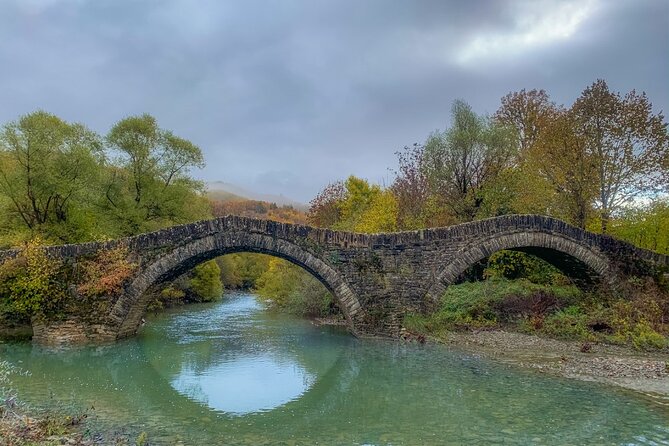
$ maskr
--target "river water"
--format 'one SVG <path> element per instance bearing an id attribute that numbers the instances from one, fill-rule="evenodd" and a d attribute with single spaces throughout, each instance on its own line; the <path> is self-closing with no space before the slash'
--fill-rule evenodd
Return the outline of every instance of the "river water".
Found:
<path id="1" fill-rule="evenodd" d="M 132 435 L 146 431 L 153 444 L 274 444 L 411 445 L 434 444 L 544 444 L 548 445 L 615 444 L 669 444 L 669 409 L 635 394 L 597 384 L 555 378 L 516 369 L 436 345 L 421 345 L 356 339 L 339 329 L 314 326 L 308 321 L 269 312 L 250 293 L 236 293 L 218 303 L 186 306 L 150 318 L 139 336 L 111 346 L 55 351 L 24 344 L 0 344 L 0 356 L 30 374 L 11 378 L 20 398 L 38 406 L 66 403 L 68 409 L 89 410 L 89 430 L 115 428 Z"/>

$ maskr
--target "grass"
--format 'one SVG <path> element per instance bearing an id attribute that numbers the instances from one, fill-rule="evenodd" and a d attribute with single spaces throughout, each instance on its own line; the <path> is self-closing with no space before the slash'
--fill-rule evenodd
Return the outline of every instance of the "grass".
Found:
<path id="1" fill-rule="evenodd" d="M 605 293 L 583 293 L 573 285 L 537 284 L 525 279 L 510 280 L 501 278 L 495 278 L 482 281 L 464 283 L 450 286 L 446 291 L 436 312 L 428 315 L 413 314 L 405 317 L 404 327 L 413 332 L 436 336 L 448 331 L 501 328 L 562 339 L 623 344 L 642 350 L 669 349 L 669 300 L 667 293 L 648 283 L 630 283 L 621 296 L 616 297 Z"/>

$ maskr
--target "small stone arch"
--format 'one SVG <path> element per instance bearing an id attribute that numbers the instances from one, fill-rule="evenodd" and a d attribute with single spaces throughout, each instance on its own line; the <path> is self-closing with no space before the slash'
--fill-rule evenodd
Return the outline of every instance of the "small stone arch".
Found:
<path id="1" fill-rule="evenodd" d="M 334 296 L 348 322 L 349 328 L 355 335 L 357 322 L 362 316 L 362 309 L 356 296 L 348 285 L 333 268 L 310 252 L 287 240 L 256 233 L 238 231 L 214 234 L 189 242 L 161 255 L 140 270 L 110 311 L 110 319 L 117 322 L 119 339 L 135 333 L 145 312 L 148 301 L 147 291 L 155 285 L 172 280 L 198 264 L 222 255 L 240 252 L 250 252 L 266 254 L 285 259 L 307 271 L 320 281 Z"/>
<path id="2" fill-rule="evenodd" d="M 525 252 L 536 256 L 555 266 L 572 279 L 578 284 L 587 284 L 600 280 L 615 286 L 616 275 L 608 258 L 599 251 L 565 236 L 553 233 L 533 231 L 526 231 L 495 235 L 475 245 L 469 245 L 457 253 L 454 258 L 439 274 L 436 281 L 429 289 L 426 296 L 428 302 L 438 302 L 446 288 L 453 283 L 471 266 L 497 252 L 503 250 L 513 250 Z"/>

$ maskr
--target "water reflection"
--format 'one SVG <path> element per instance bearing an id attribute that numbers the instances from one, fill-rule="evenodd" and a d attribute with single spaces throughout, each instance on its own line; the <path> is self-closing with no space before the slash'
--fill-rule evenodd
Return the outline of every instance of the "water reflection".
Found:
<path id="1" fill-rule="evenodd" d="M 296 362 L 268 355 L 258 356 L 245 356 L 218 364 L 201 372 L 196 371 L 193 367 L 186 365 L 171 383 L 178 392 L 213 409 L 237 415 L 269 410 L 295 399 L 304 393 L 314 383 L 314 377 Z"/>
<path id="2" fill-rule="evenodd" d="M 309 333 L 314 331 L 305 321 L 299 321 L 292 334 L 285 336 L 285 316 L 277 315 L 271 316 L 262 311 L 264 306 L 247 293 L 228 296 L 224 305 L 206 306 L 187 313 L 180 312 L 170 317 L 162 317 L 149 326 L 142 336 L 147 356 L 157 373 L 162 375 L 177 392 L 212 409 L 235 415 L 266 411 L 275 408 L 299 397 L 313 385 L 317 377 L 335 362 L 341 349 L 320 349 L 315 353 L 310 346 L 319 347 L 320 343 L 309 342 Z M 302 342 L 301 348 L 296 349 L 293 341 L 296 337 Z"/>

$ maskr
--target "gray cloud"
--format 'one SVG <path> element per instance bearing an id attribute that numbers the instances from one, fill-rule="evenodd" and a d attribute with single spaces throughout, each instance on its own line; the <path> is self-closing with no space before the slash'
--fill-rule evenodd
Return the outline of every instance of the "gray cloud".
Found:
<path id="1" fill-rule="evenodd" d="M 0 0 L 0 123 L 41 107 L 70 120 L 83 122 L 102 133 L 125 115 L 147 112 L 155 115 L 162 125 L 202 146 L 209 166 L 196 174 L 206 180 L 222 180 L 262 192 L 279 193 L 305 202 L 327 182 L 353 174 L 375 181 L 390 181 L 389 167 L 394 167 L 396 149 L 425 138 L 431 130 L 446 127 L 451 101 L 463 97 L 479 112 L 493 113 L 505 93 L 522 88 L 545 88 L 558 103 L 571 103 L 595 78 L 605 78 L 613 90 L 645 90 L 658 110 L 669 110 L 669 5 L 665 0 L 573 1 L 422 1 L 418 2 L 358 1 L 218 1 L 44 0 Z"/>

